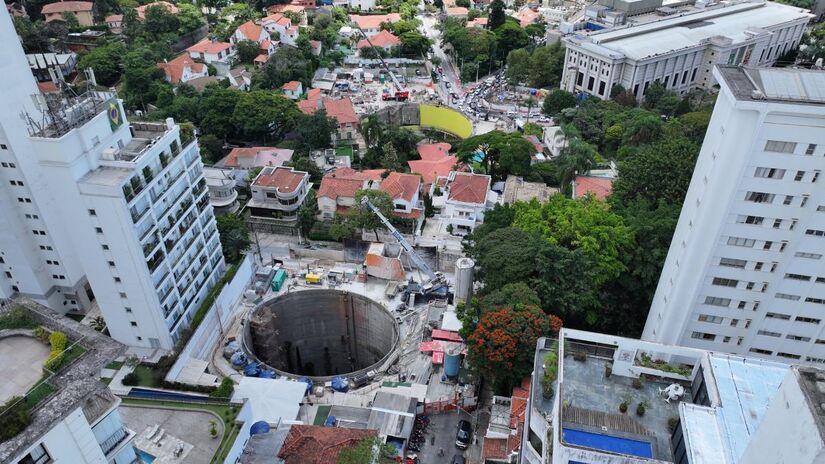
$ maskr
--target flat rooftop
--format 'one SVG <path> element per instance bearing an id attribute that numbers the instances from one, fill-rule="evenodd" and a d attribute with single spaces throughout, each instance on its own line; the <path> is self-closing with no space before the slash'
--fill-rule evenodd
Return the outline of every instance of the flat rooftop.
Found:
<path id="1" fill-rule="evenodd" d="M 36 338 L 23 335 L 16 335 L 0 339 L 0 365 L 4 366 L 4 379 L 0 386 L 0 404 L 4 404 L 11 398 L 25 395 L 42 377 L 42 368 L 50 352 L 49 345 Z"/>
<path id="2" fill-rule="evenodd" d="M 825 72 L 818 70 L 812 70 L 789 68 L 756 68 L 721 65 L 717 67 L 717 73 L 726 84 L 736 98 L 745 101 L 764 101 L 784 103 L 793 103 L 825 105 Z"/>
<path id="3" fill-rule="evenodd" d="M 777 3 L 753 1 L 749 2 L 711 7 L 698 11 L 685 13 L 660 20 L 601 32 L 595 32 L 588 35 L 576 34 L 567 39 L 573 42 L 606 54 L 618 53 L 635 61 L 675 51 L 694 47 L 711 38 L 730 39 L 734 43 L 740 43 L 750 38 L 752 33 L 781 24 L 813 17 L 807 10 Z"/>

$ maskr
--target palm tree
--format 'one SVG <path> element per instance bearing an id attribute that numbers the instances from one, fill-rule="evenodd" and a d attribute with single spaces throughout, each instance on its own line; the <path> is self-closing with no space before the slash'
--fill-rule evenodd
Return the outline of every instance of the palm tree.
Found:
<path id="1" fill-rule="evenodd" d="M 587 173 L 594 164 L 597 153 L 593 146 L 577 138 L 570 140 L 568 147 L 564 148 L 557 162 L 559 163 L 559 175 L 561 188 L 565 191 L 569 190 L 570 185 L 577 175 Z"/>
<path id="2" fill-rule="evenodd" d="M 106 324 L 105 319 L 101 316 L 97 316 L 90 321 L 90 326 L 95 330 L 99 332 L 103 332 L 106 328 Z"/>
<path id="3" fill-rule="evenodd" d="M 370 114 L 361 124 L 361 132 L 364 138 L 367 147 L 372 147 L 378 145 L 383 137 L 384 129 L 384 125 L 375 114 Z"/>

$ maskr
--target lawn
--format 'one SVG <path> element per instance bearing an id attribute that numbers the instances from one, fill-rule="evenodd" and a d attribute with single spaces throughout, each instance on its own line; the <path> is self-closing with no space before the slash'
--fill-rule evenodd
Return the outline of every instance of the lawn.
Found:
<path id="1" fill-rule="evenodd" d="M 214 463 L 222 463 L 225 459 L 240 430 L 240 426 L 234 423 L 240 408 L 227 404 L 212 404 L 190 403 L 175 401 L 169 401 L 129 398 L 122 398 L 123 404 L 171 407 L 199 411 L 207 410 L 215 413 L 223 419 L 225 432 L 217 452 L 211 462 Z"/>
<path id="2" fill-rule="evenodd" d="M 105 367 L 108 369 L 118 370 L 123 366 L 124 362 L 122 361 L 113 361 L 108 364 Z"/>
<path id="3" fill-rule="evenodd" d="M 336 156 L 343 156 L 352 157 L 353 155 L 353 150 L 351 146 L 344 146 L 342 147 L 337 147 L 336 150 Z"/>
<path id="4" fill-rule="evenodd" d="M 138 379 L 137 386 L 143 387 L 156 388 L 160 388 L 160 385 L 158 385 L 153 369 L 147 366 L 143 365 L 137 365 L 133 372 L 137 375 Z"/>
<path id="5" fill-rule="evenodd" d="M 85 317 L 85 314 L 70 313 L 66 313 L 65 316 L 78 322 L 82 321 Z"/>

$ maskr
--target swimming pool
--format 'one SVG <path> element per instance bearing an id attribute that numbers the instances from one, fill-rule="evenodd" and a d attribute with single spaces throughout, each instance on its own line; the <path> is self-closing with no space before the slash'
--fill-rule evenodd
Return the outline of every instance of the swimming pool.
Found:
<path id="1" fill-rule="evenodd" d="M 648 442 L 617 437 L 609 435 L 594 433 L 571 429 L 563 428 L 563 440 L 565 443 L 606 451 L 628 455 L 649 458 L 653 458 L 652 445 Z"/>
<path id="2" fill-rule="evenodd" d="M 151 464 L 156 458 L 156 457 L 146 452 L 135 447 L 134 448 L 135 452 L 137 455 L 140 461 L 146 464 Z"/>

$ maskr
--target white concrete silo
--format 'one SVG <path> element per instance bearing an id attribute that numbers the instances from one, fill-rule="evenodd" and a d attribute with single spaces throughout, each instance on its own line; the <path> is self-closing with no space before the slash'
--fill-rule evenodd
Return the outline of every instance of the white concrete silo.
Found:
<path id="1" fill-rule="evenodd" d="M 456 301 L 468 301 L 472 294 L 474 275 L 474 260 L 464 257 L 457 260 L 455 266 L 455 297 Z"/>

